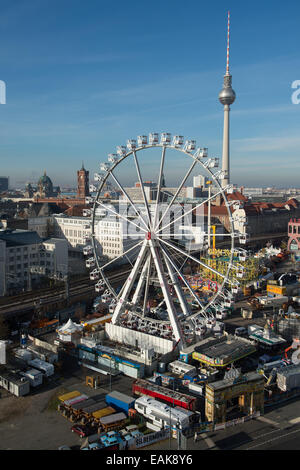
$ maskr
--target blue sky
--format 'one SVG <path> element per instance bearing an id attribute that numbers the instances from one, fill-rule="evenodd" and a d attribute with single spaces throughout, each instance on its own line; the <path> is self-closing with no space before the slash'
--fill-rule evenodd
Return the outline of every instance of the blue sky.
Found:
<path id="1" fill-rule="evenodd" d="M 211 155 L 221 157 L 222 145 L 223 109 L 217 98 L 222 86 L 226 62 L 226 43 L 227 9 L 231 10 L 231 52 L 230 67 L 237 96 L 231 112 L 231 168 L 232 182 L 249 186 L 273 185 L 282 186 L 300 186 L 300 105 L 291 104 L 292 82 L 300 78 L 299 33 L 300 3 L 295 1 L 227 1 L 201 2 L 197 0 L 108 1 L 95 0 L 0 0 L 0 50 L 1 66 L 0 79 L 7 83 L 7 103 L 0 106 L 1 175 L 10 175 L 12 185 L 22 186 L 27 181 L 35 182 L 45 169 L 55 184 L 75 184 L 76 172 L 83 161 L 92 174 L 115 148 L 140 134 L 166 131 L 196 139 L 199 145 L 208 147 Z M 124 184 L 131 183 L 130 175 L 124 171 Z"/>

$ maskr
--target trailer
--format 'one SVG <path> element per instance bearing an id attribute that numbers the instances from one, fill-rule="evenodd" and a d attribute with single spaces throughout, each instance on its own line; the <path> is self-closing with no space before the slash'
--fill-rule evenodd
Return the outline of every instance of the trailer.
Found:
<path id="1" fill-rule="evenodd" d="M 193 393 L 198 396 L 202 396 L 202 398 L 205 394 L 205 386 L 203 383 L 202 385 L 194 383 L 189 383 L 188 386 L 187 386 L 190 392 Z"/>
<path id="2" fill-rule="evenodd" d="M 158 431 L 170 426 L 173 431 L 182 430 L 190 427 L 191 423 L 194 421 L 196 415 L 191 411 L 182 409 L 178 407 L 173 408 L 154 399 L 144 396 L 142 396 L 136 400 L 135 405 L 136 410 L 147 419 L 147 426 Z"/>
<path id="3" fill-rule="evenodd" d="M 30 383 L 28 378 L 20 375 L 19 373 L 11 371 L 9 369 L 5 369 L 0 371 L 0 385 L 14 395 L 18 397 L 26 395 L 30 392 Z"/>
<path id="4" fill-rule="evenodd" d="M 65 394 L 59 396 L 58 399 L 59 401 L 64 402 L 67 400 L 74 398 L 81 395 L 79 391 L 75 390 L 75 391 L 65 393 Z"/>
<path id="5" fill-rule="evenodd" d="M 189 374 L 195 375 L 197 372 L 195 366 L 193 366 L 191 365 L 178 360 L 171 362 L 168 367 L 168 369 L 169 371 L 180 375 Z"/>
<path id="6" fill-rule="evenodd" d="M 294 389 L 299 388 L 300 384 L 300 365 L 295 365 L 293 364 L 288 366 L 283 369 L 280 369 L 277 373 L 277 385 L 280 390 L 284 392 L 290 391 Z"/>
<path id="7" fill-rule="evenodd" d="M 100 424 L 104 430 L 106 432 L 123 428 L 125 424 L 127 417 L 125 413 L 123 412 L 119 412 L 121 413 L 117 413 L 107 416 L 101 417 L 99 420 Z"/>
<path id="8" fill-rule="evenodd" d="M 134 404 L 135 400 L 134 397 L 121 393 L 117 391 L 113 391 L 106 395 L 105 402 L 106 400 L 107 405 L 111 405 L 117 409 L 118 411 L 122 411 L 128 415 L 128 412 L 130 408 L 134 408 Z"/>
<path id="9" fill-rule="evenodd" d="M 30 383 L 31 388 L 32 387 L 36 387 L 42 384 L 43 380 L 43 373 L 40 371 L 36 369 L 30 369 L 24 372 L 20 372 L 20 376 L 21 375 L 28 378 Z"/>
<path id="10" fill-rule="evenodd" d="M 29 365 L 36 369 L 40 371 L 47 377 L 52 376 L 54 373 L 54 365 L 36 358 L 37 359 L 35 359 L 28 361 L 28 365 Z"/>
<path id="11" fill-rule="evenodd" d="M 108 416 L 113 414 L 116 413 L 116 409 L 110 406 L 106 407 L 105 407 L 97 411 L 92 413 L 92 415 L 94 419 L 94 421 L 100 422 L 100 418 L 105 417 L 103 416 Z"/>
<path id="12" fill-rule="evenodd" d="M 197 400 L 195 397 L 165 388 L 155 384 L 142 379 L 138 379 L 133 382 L 132 389 L 133 394 L 140 396 L 146 395 L 163 401 L 180 407 L 191 411 L 195 411 L 197 404 Z"/>

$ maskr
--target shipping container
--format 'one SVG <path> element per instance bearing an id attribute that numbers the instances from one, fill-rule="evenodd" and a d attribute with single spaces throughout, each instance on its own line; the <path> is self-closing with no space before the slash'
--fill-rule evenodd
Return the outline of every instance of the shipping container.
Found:
<path id="1" fill-rule="evenodd" d="M 108 394 L 107 393 L 105 400 L 108 405 L 111 405 L 118 410 L 125 412 L 128 416 L 128 411 L 130 408 L 134 408 L 135 399 L 131 396 L 126 395 L 117 391 L 114 391 Z"/>

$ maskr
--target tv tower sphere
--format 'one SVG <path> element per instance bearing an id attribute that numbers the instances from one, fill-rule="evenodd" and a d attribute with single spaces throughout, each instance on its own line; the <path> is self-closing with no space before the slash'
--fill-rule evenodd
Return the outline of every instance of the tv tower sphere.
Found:
<path id="1" fill-rule="evenodd" d="M 229 105 L 233 104 L 236 98 L 236 95 L 234 91 L 231 86 L 231 76 L 226 76 L 225 74 L 224 81 L 224 86 L 220 93 L 219 94 L 219 101 L 220 101 L 222 105 Z M 230 80 L 225 80 L 230 77 Z M 227 84 L 228 81 L 228 86 Z"/>

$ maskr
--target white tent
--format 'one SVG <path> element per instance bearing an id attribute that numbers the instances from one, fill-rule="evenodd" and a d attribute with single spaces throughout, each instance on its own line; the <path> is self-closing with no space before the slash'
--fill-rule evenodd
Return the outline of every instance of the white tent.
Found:
<path id="1" fill-rule="evenodd" d="M 70 341 L 72 340 L 72 336 L 83 329 L 83 325 L 80 325 L 75 323 L 70 319 L 69 319 L 66 324 L 65 324 L 60 328 L 57 331 L 60 339 L 64 341 Z"/>

